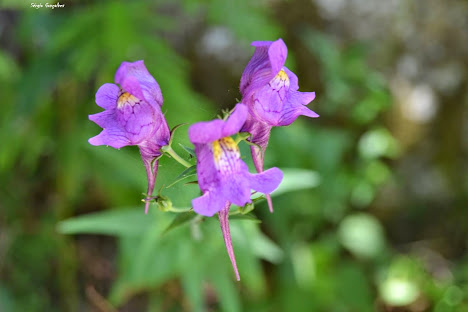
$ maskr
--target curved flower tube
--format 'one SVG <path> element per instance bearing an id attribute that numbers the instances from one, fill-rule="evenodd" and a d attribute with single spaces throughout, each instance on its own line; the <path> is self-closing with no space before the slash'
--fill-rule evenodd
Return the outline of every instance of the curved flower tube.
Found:
<path id="1" fill-rule="evenodd" d="M 115 84 L 107 83 L 101 86 L 96 94 L 96 104 L 106 110 L 97 114 L 89 115 L 89 119 L 104 129 L 99 134 L 89 139 L 89 143 L 93 145 L 107 145 L 118 149 L 125 146 L 135 145 L 139 147 L 141 156 L 147 172 L 148 186 L 145 203 L 145 213 L 147 213 L 155 182 L 158 166 L 157 158 L 161 155 L 161 147 L 168 144 L 170 136 L 170 132 L 161 108 L 163 100 L 159 85 L 146 68 L 143 61 L 137 61 L 132 63 L 122 62 L 115 75 Z"/>
<path id="2" fill-rule="evenodd" d="M 263 172 L 264 152 L 267 147 L 270 134 L 272 127 L 289 125 L 296 120 L 298 116 L 303 115 L 310 117 L 319 117 L 316 113 L 306 107 L 315 97 L 315 92 L 298 92 L 298 77 L 284 65 L 287 57 L 287 47 L 281 38 L 275 41 L 256 41 L 251 43 L 256 49 L 251 59 L 247 65 L 242 75 L 240 85 L 240 91 L 242 95 L 242 102 L 249 107 L 249 115 L 246 122 L 242 128 L 242 131 L 251 133 L 250 141 L 258 146 L 251 146 L 252 157 L 258 173 Z M 271 213 L 273 211 L 271 197 L 266 195 Z"/>
<path id="3" fill-rule="evenodd" d="M 280 183 L 283 177 L 282 172 L 277 168 L 270 169 L 258 174 L 249 173 L 247 165 L 241 160 L 239 148 L 236 143 L 230 136 L 239 132 L 248 115 L 248 108 L 243 104 L 238 104 L 232 113 L 226 121 L 220 119 L 206 122 L 200 122 L 193 125 L 189 128 L 189 139 L 194 144 L 197 157 L 197 171 L 198 183 L 204 195 L 191 201 L 195 212 L 205 216 L 212 216 L 218 212 L 226 247 L 238 280 L 239 277 L 230 238 L 228 220 L 229 208 L 231 203 L 241 206 L 251 202 L 251 189 L 268 194 L 274 191 Z"/>

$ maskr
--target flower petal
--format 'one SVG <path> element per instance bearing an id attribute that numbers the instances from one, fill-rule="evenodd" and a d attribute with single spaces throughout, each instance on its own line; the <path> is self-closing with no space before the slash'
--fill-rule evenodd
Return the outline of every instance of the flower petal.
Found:
<path id="1" fill-rule="evenodd" d="M 134 96 L 138 98 L 139 100 L 144 101 L 145 99 L 141 86 L 137 78 L 132 76 L 127 76 L 122 79 L 120 83 L 122 89 Z"/>
<path id="2" fill-rule="evenodd" d="M 195 152 L 197 156 L 197 177 L 200 188 L 204 192 L 213 189 L 219 188 L 220 182 L 219 173 L 215 166 L 213 153 L 210 147 L 206 144 L 195 144 Z"/>
<path id="3" fill-rule="evenodd" d="M 285 63 L 287 56 L 287 52 L 288 54 L 287 48 L 283 40 L 281 38 L 271 43 L 268 52 L 270 63 L 272 70 L 273 76 L 279 73 L 279 72 L 283 67 Z"/>
<path id="4" fill-rule="evenodd" d="M 289 87 L 291 91 L 296 91 L 299 89 L 298 82 L 298 77 L 290 70 L 286 67 L 283 67 L 283 69 L 286 73 L 289 79 Z"/>
<path id="5" fill-rule="evenodd" d="M 131 93 L 131 91 L 124 86 L 124 81 L 128 79 L 128 77 L 134 77 L 138 82 L 141 87 L 143 97 L 139 97 L 141 100 L 145 99 L 152 105 L 157 105 L 161 106 L 163 102 L 163 97 L 159 85 L 146 68 L 144 64 L 144 61 L 140 60 L 132 63 L 128 62 L 123 62 L 119 68 L 116 73 L 115 78 L 116 83 L 120 84 L 125 90 Z M 138 97 L 137 95 L 132 93 L 134 95 Z"/>
<path id="6" fill-rule="evenodd" d="M 296 120 L 298 116 L 303 115 L 305 116 L 315 118 L 320 116 L 305 106 L 297 106 L 291 108 L 283 113 L 283 115 L 279 121 L 278 120 L 277 126 L 287 126 L 289 125 Z"/>
<path id="7" fill-rule="evenodd" d="M 132 142 L 127 138 L 127 133 L 118 123 L 115 118 L 115 109 L 110 109 L 105 111 L 95 114 L 88 116 L 90 120 L 94 122 L 104 129 L 100 134 L 96 136 L 89 139 L 88 142 L 93 145 L 106 145 L 111 146 L 115 148 L 120 148 L 128 145 L 132 145 Z"/>
<path id="8" fill-rule="evenodd" d="M 275 167 L 265 171 L 261 173 L 253 174 L 248 173 L 247 175 L 249 180 L 251 189 L 262 193 L 269 194 L 277 188 L 281 182 L 283 178 L 283 174 L 281 170 Z"/>
<path id="9" fill-rule="evenodd" d="M 93 114 L 88 116 L 89 120 L 90 120 L 96 123 L 96 124 L 102 128 L 118 127 L 115 114 L 115 109 L 109 109 L 99 113 Z"/>
<path id="10" fill-rule="evenodd" d="M 161 146 L 167 145 L 169 141 L 170 137 L 170 130 L 164 115 L 159 107 L 158 106 L 155 110 L 155 114 L 160 118 L 160 122 L 158 127 L 155 132 L 152 138 L 149 139 L 149 141 L 154 142 L 156 145 Z"/>
<path id="11" fill-rule="evenodd" d="M 315 92 L 291 92 L 292 96 L 296 96 L 300 98 L 298 100 L 302 105 L 306 105 L 308 104 L 315 99 Z M 318 114 L 317 116 L 314 117 L 318 117 Z"/>
<path id="12" fill-rule="evenodd" d="M 119 88 L 117 85 L 110 83 L 106 83 L 100 87 L 97 92 L 95 96 L 95 100 L 97 105 L 105 109 L 111 109 L 116 107 L 119 94 Z"/>
<path id="13" fill-rule="evenodd" d="M 241 77 L 240 86 L 240 91 L 245 99 L 246 95 L 247 97 L 248 90 L 255 89 L 264 85 L 270 81 L 274 76 L 271 71 L 268 54 L 268 45 L 265 46 L 257 46 L 251 59 L 247 65 Z M 254 45 L 255 41 L 251 44 Z"/>
<path id="14" fill-rule="evenodd" d="M 195 144 L 197 143 L 201 143 L 205 144 L 213 142 L 220 139 L 224 137 L 230 136 L 236 133 L 240 130 L 244 123 L 246 119 L 248 114 L 248 110 L 246 106 L 242 104 L 237 104 L 233 112 L 229 117 L 227 121 L 225 121 L 218 119 L 210 121 L 204 122 L 199 122 L 194 124 L 190 126 L 188 132 L 190 141 Z"/>
<path id="15" fill-rule="evenodd" d="M 235 106 L 234 110 L 224 124 L 222 132 L 222 136 L 225 137 L 233 135 L 239 132 L 242 127 L 244 124 L 248 115 L 248 110 L 247 106 L 241 103 L 240 103 Z"/>
<path id="16" fill-rule="evenodd" d="M 222 136 L 222 130 L 224 122 L 223 120 L 219 119 L 205 122 L 199 122 L 194 124 L 189 127 L 188 134 L 190 141 L 195 144 L 199 143 L 206 144 L 212 142 L 221 138 Z"/>
<path id="17" fill-rule="evenodd" d="M 192 206 L 195 212 L 202 215 L 209 217 L 213 216 L 216 213 L 223 209 L 226 201 L 220 194 L 215 191 L 206 191 L 203 195 L 192 200 Z"/>
<path id="18" fill-rule="evenodd" d="M 125 135 L 125 132 L 119 129 L 115 128 L 109 128 L 105 129 L 98 135 L 89 139 L 88 142 L 92 145 L 98 146 L 101 145 L 107 145 L 117 149 L 131 144 Z"/>
<path id="19" fill-rule="evenodd" d="M 315 98 L 315 92 L 291 92 L 284 108 L 281 116 L 276 125 L 279 126 L 285 126 L 289 125 L 296 120 L 298 116 L 302 115 L 314 118 L 319 117 L 319 115 L 305 106 L 304 105 L 308 103 Z"/>
<path id="20" fill-rule="evenodd" d="M 221 181 L 222 192 L 222 196 L 232 203 L 238 206 L 242 206 L 251 201 L 250 197 L 251 195 L 249 179 L 245 176 L 248 174 L 248 169 L 246 165 L 242 161 L 241 166 L 244 167 L 240 170 L 244 171 L 227 177 Z"/>
<path id="21" fill-rule="evenodd" d="M 243 99 L 250 97 L 255 91 L 269 83 L 273 77 L 277 75 L 284 65 L 287 55 L 287 48 L 282 39 L 279 39 L 275 41 L 254 41 L 251 45 L 256 47 L 255 51 L 251 59 L 247 65 L 241 77 L 240 90 L 243 96 Z"/>
<path id="22" fill-rule="evenodd" d="M 253 41 L 251 44 L 251 46 L 253 46 L 257 48 L 264 47 L 269 48 L 270 46 L 273 42 L 274 41 Z"/>
<path id="23" fill-rule="evenodd" d="M 121 110 L 119 109 L 120 123 L 125 129 L 127 133 L 127 137 L 136 145 L 146 140 L 150 140 L 154 135 L 155 130 L 165 121 L 161 113 L 155 113 L 153 107 L 144 101 L 142 101 L 132 106 L 128 105 Z"/>

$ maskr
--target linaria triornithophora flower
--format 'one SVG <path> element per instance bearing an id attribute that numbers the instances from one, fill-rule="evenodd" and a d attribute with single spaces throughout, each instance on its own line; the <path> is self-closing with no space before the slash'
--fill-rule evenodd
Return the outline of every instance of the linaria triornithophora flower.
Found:
<path id="1" fill-rule="evenodd" d="M 93 115 L 89 115 L 89 119 L 104 129 L 99 135 L 89 139 L 89 143 L 93 145 L 107 145 L 116 148 L 132 145 L 137 145 L 146 169 L 148 180 L 148 187 L 145 210 L 147 212 L 151 195 L 153 191 L 158 167 L 158 161 L 152 161 L 157 157 L 161 155 L 160 148 L 169 143 L 170 132 L 161 108 L 163 100 L 159 85 L 146 68 L 143 61 L 138 61 L 131 63 L 123 61 L 115 75 L 115 84 L 107 83 L 101 86 L 96 94 L 96 104 L 106 110 Z"/>
<path id="2" fill-rule="evenodd" d="M 247 118 L 248 110 L 244 104 L 238 104 L 226 121 L 220 119 L 207 122 L 200 122 L 193 125 L 189 128 L 189 138 L 194 145 L 197 158 L 197 172 L 198 182 L 203 195 L 193 200 L 192 204 L 194 211 L 202 215 L 211 216 L 218 212 L 220 222 L 227 250 L 237 277 L 239 277 L 232 247 L 228 223 L 229 208 L 232 203 L 240 207 L 251 202 L 251 189 L 268 194 L 275 190 L 281 182 L 283 175 L 279 168 L 272 168 L 258 174 L 249 173 L 247 165 L 241 160 L 239 148 L 236 143 L 230 136 L 238 133 Z"/>

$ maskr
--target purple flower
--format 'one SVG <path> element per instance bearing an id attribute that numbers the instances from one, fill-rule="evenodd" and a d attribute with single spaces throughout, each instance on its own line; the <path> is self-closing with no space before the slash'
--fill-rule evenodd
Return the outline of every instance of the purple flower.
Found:
<path id="1" fill-rule="evenodd" d="M 249 108 L 249 115 L 241 131 L 251 133 L 250 141 L 260 147 L 251 146 L 252 157 L 258 173 L 263 171 L 264 152 L 268 144 L 270 133 L 272 127 L 289 125 L 301 115 L 313 117 L 319 116 L 305 106 L 315 98 L 315 92 L 299 92 L 298 79 L 296 75 L 284 66 L 287 55 L 287 47 L 281 38 L 275 41 L 256 41 L 251 44 L 257 48 L 245 69 L 241 78 L 240 89 L 242 100 Z M 269 210 L 273 212 L 271 198 L 267 195 Z"/>
<path id="2" fill-rule="evenodd" d="M 93 115 L 89 115 L 89 119 L 104 129 L 99 135 L 89 139 L 89 143 L 93 145 L 107 145 L 118 149 L 125 146 L 138 145 L 147 173 L 148 181 L 148 188 L 145 206 L 145 214 L 148 210 L 149 203 L 154 187 L 158 166 L 158 161 L 154 159 L 161 155 L 160 148 L 169 143 L 170 133 L 167 123 L 161 110 L 163 99 L 159 85 L 146 68 L 143 61 L 137 61 L 133 63 L 123 62 L 115 74 L 115 84 L 107 83 L 101 86 L 96 94 L 96 104 L 106 110 Z"/>
<path id="3" fill-rule="evenodd" d="M 218 212 L 226 247 L 238 279 L 239 277 L 230 239 L 228 220 L 229 208 L 231 203 L 241 206 L 251 202 L 251 189 L 268 194 L 275 190 L 281 182 L 283 176 L 281 171 L 277 168 L 272 168 L 259 174 L 250 174 L 247 166 L 241 159 L 238 145 L 230 136 L 238 133 L 247 118 L 248 110 L 244 104 L 238 104 L 233 112 L 226 121 L 217 119 L 212 121 L 196 123 L 189 128 L 189 139 L 195 146 L 195 151 L 197 158 L 197 175 L 199 185 L 203 193 L 202 197 L 195 198 L 192 202 L 193 210 L 201 215 L 212 216 Z"/>

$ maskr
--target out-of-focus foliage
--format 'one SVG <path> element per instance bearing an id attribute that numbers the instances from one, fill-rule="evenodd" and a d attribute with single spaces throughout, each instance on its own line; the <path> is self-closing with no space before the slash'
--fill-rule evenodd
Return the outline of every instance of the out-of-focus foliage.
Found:
<path id="1" fill-rule="evenodd" d="M 466 160 L 468 156 L 467 40 L 468 6 L 462 1 L 382 2 L 302 0 L 284 1 L 157 1 L 64 1 L 65 8 L 35 9 L 23 1 L 2 1 L 0 15 L 0 92 L 2 96 L 0 129 L 0 311 L 114 311 L 226 311 L 468 311 L 468 259 L 466 255 L 468 185 Z M 213 118 L 224 108 L 232 108 L 239 98 L 238 83 L 243 69 L 253 51 L 249 44 L 252 40 L 274 40 L 281 36 L 289 47 L 288 66 L 298 74 L 300 91 L 316 91 L 317 98 L 309 105 L 322 116 L 315 120 L 301 118 L 289 127 L 273 129 L 265 165 L 284 168 L 286 178 L 274 198 L 275 213 L 270 214 L 264 202 L 259 201 L 252 213 L 231 220 L 233 241 L 242 282 L 235 282 L 216 218 L 203 219 L 192 214 L 163 213 L 153 206 L 150 214 L 144 216 L 140 193 L 145 192 L 145 172 L 136 148 L 91 147 L 86 140 L 101 130 L 86 117 L 101 110 L 94 103 L 94 94 L 101 84 L 113 81 L 113 75 L 122 61 L 143 60 L 162 88 L 166 118 L 170 126 Z M 172 200 L 174 207 L 187 207 L 199 191 L 196 185 L 185 185 L 190 179 L 175 182 L 184 168 L 167 158 L 162 159 L 156 188 Z M 175 141 L 191 148 L 183 127 L 177 132 Z M 174 144 L 179 154 L 189 156 L 182 146 Z M 242 155 L 249 159 L 248 146 L 242 145 Z"/>

